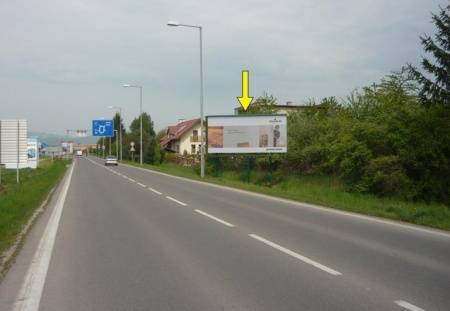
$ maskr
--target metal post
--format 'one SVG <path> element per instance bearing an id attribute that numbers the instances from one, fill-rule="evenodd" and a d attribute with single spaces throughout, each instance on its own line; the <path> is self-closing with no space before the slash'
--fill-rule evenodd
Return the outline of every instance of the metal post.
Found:
<path id="1" fill-rule="evenodd" d="M 140 91 L 140 164 L 142 167 L 143 163 L 143 132 L 142 115 L 142 86 L 139 87 Z"/>
<path id="2" fill-rule="evenodd" d="M 109 136 L 109 150 L 108 155 L 111 155 L 111 136 Z"/>
<path id="3" fill-rule="evenodd" d="M 104 138 L 102 135 L 102 157 L 105 158 L 105 147 Z"/>
<path id="4" fill-rule="evenodd" d="M 116 134 L 116 156 L 119 161 L 119 149 L 118 142 L 119 140 L 118 135 L 119 137 L 118 133 L 119 134 L 117 130 L 115 130 Z"/>
<path id="5" fill-rule="evenodd" d="M 3 164 L 2 163 L 2 122 L 0 119 L 0 186 L 1 184 L 1 169 Z"/>
<path id="6" fill-rule="evenodd" d="M 120 139 L 119 137 L 120 143 L 120 161 L 122 161 L 123 157 L 123 149 L 122 132 L 122 125 L 121 120 L 122 114 L 122 110 L 119 106 L 119 131 Z"/>
<path id="7" fill-rule="evenodd" d="M 201 145 L 200 154 L 201 158 L 200 160 L 201 164 L 201 168 L 200 172 L 201 178 L 204 178 L 205 170 L 205 131 L 203 122 L 204 116 L 204 106 L 203 83 L 203 51 L 202 26 L 197 25 L 181 24 L 177 22 L 173 21 L 169 21 L 167 26 L 174 26 L 178 27 L 179 26 L 199 29 L 199 44 L 200 49 L 199 53 L 200 59 L 200 103 L 201 133 Z"/>
<path id="8" fill-rule="evenodd" d="M 273 169 L 272 154 L 269 154 L 269 183 L 271 187 L 273 183 Z"/>
<path id="9" fill-rule="evenodd" d="M 20 122 L 21 121 L 17 120 L 17 158 L 16 175 L 16 181 L 18 185 L 20 181 L 19 172 L 19 164 L 20 156 L 19 154 L 20 150 L 20 141 L 19 143 L 20 137 Z"/>
<path id="10" fill-rule="evenodd" d="M 204 116 L 204 102 L 203 93 L 203 62 L 202 41 L 202 28 L 200 25 L 199 29 L 200 41 L 200 104 L 201 126 L 201 178 L 204 178 L 205 172 L 205 131 L 203 122 Z"/>

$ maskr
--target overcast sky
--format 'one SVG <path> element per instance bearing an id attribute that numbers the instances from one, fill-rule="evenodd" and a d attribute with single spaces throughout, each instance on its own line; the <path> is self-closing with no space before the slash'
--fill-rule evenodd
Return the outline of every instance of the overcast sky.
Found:
<path id="1" fill-rule="evenodd" d="M 344 97 L 352 90 L 372 83 L 408 62 L 418 64 L 423 53 L 418 37 L 425 32 L 431 34 L 435 31 L 430 20 L 430 11 L 436 12 L 439 4 L 444 5 L 449 1 L 429 0 L 231 0 L 172 1 L 162 0 L 16 0 L 12 1 L 0 0 L 0 118 L 28 118 L 30 130 L 62 134 L 67 129 L 90 128 L 91 119 L 112 116 L 109 105 L 121 106 L 127 126 L 138 113 L 138 90 L 122 88 L 123 82 L 144 85 L 143 99 L 144 110 L 150 113 L 158 130 L 180 119 L 199 116 L 199 50 L 198 33 L 195 29 L 166 27 L 167 20 L 177 20 L 184 23 L 203 25 L 204 33 L 205 114 L 231 114 L 238 103 L 235 97 L 240 95 L 241 69 L 250 70 L 250 93 L 256 97 L 266 91 L 276 97 L 279 103 L 292 102 L 303 103 L 312 98 L 319 99 L 326 96 Z"/>

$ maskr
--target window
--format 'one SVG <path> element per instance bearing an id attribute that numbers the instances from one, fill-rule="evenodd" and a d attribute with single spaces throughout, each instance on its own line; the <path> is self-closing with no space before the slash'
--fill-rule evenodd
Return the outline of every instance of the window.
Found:
<path id="1" fill-rule="evenodd" d="M 196 145 L 195 144 L 191 144 L 191 154 L 195 154 L 196 152 Z"/>
<path id="2" fill-rule="evenodd" d="M 198 136 L 198 130 L 193 130 L 193 136 Z"/>

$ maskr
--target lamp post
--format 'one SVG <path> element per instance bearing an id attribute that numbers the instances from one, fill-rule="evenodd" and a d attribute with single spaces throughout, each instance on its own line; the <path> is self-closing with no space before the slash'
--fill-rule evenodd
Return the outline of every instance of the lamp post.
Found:
<path id="1" fill-rule="evenodd" d="M 119 150 L 118 146 L 119 140 L 118 136 L 119 136 L 118 130 L 115 130 L 114 128 L 114 130 L 116 137 L 116 158 L 119 159 Z"/>
<path id="2" fill-rule="evenodd" d="M 142 118 L 142 86 L 126 84 L 125 84 L 122 86 L 126 88 L 129 87 L 139 88 L 140 92 L 140 149 L 140 164 L 142 167 L 143 163 L 143 137 Z"/>
<path id="3" fill-rule="evenodd" d="M 115 109 L 119 111 L 119 134 L 120 152 L 120 161 L 122 161 L 123 153 L 123 149 L 122 144 L 123 146 L 122 135 L 122 125 L 121 121 L 122 117 L 122 108 L 118 106 L 110 106 L 107 108 L 111 109 Z M 119 160 L 119 157 L 118 158 Z"/>
<path id="4" fill-rule="evenodd" d="M 204 176 L 205 170 L 205 151 L 204 140 L 205 134 L 203 122 L 204 118 L 204 113 L 203 78 L 203 65 L 202 30 L 202 26 L 194 25 L 182 24 L 176 21 L 169 21 L 166 25 L 173 27 L 184 27 L 195 28 L 199 30 L 200 56 L 200 111 L 201 133 L 201 172 L 201 178 L 205 177 Z"/>

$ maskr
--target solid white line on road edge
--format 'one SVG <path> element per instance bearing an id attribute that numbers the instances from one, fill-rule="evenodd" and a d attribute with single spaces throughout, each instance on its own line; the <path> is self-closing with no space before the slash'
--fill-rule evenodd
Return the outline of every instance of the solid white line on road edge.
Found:
<path id="1" fill-rule="evenodd" d="M 169 196 L 166 196 L 166 198 L 175 202 L 183 206 L 187 206 L 187 204 L 180 201 Z"/>
<path id="2" fill-rule="evenodd" d="M 149 190 L 159 195 L 163 194 L 162 193 L 150 187 L 148 187 Z"/>
<path id="3" fill-rule="evenodd" d="M 139 182 L 137 184 L 142 187 L 146 188 L 147 186 L 146 185 Z"/>
<path id="4" fill-rule="evenodd" d="M 18 311 L 31 311 L 38 310 L 43 290 L 55 240 L 66 197 L 71 181 L 74 168 L 76 161 L 74 161 L 65 181 L 53 211 L 51 215 L 39 244 L 27 273 L 23 282 L 13 310 Z"/>
<path id="5" fill-rule="evenodd" d="M 402 300 L 393 301 L 396 303 L 396 304 L 408 310 L 413 311 L 425 311 L 425 310 L 421 308 L 407 302 Z"/>
<path id="6" fill-rule="evenodd" d="M 249 234 L 249 236 L 264 243 L 265 244 L 270 246 L 278 250 L 287 254 L 304 262 L 324 271 L 335 276 L 338 276 L 343 274 L 339 272 L 321 264 L 312 260 L 312 259 L 306 257 L 292 251 L 277 244 L 263 238 L 255 234 Z"/>
<path id="7" fill-rule="evenodd" d="M 218 218 L 207 213 L 197 209 L 195 209 L 196 212 L 200 214 L 216 221 L 225 225 L 229 227 L 234 227 L 234 225 Z"/>

